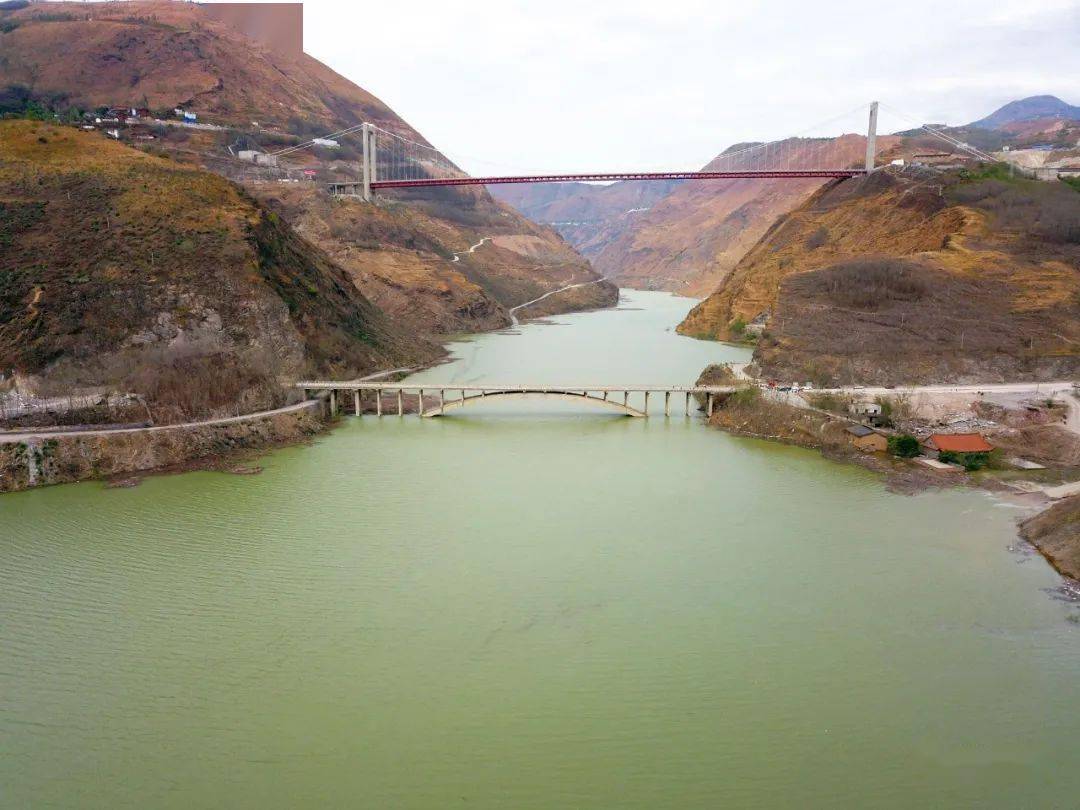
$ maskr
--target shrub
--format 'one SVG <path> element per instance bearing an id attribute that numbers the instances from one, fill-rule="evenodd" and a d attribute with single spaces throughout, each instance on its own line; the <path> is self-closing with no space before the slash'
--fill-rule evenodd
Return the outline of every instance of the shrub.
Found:
<path id="1" fill-rule="evenodd" d="M 812 233 L 806 240 L 805 245 L 808 250 L 814 250 L 822 246 L 828 241 L 829 233 L 825 227 L 821 226 Z"/>
<path id="2" fill-rule="evenodd" d="M 730 394 L 725 403 L 726 405 L 739 406 L 752 404 L 758 401 L 761 395 L 760 389 L 755 386 L 747 386 L 738 389 Z"/>
<path id="3" fill-rule="evenodd" d="M 840 394 L 829 392 L 821 392 L 812 394 L 804 393 L 803 397 L 811 406 L 821 410 L 839 414 L 847 414 L 851 401 L 850 397 Z"/>
<path id="4" fill-rule="evenodd" d="M 985 468 L 990 460 L 990 453 L 959 453 L 951 451 L 940 451 L 938 455 L 939 460 L 943 462 L 957 464 L 964 467 L 968 471 L 973 471 Z"/>
<path id="5" fill-rule="evenodd" d="M 1052 184 L 1018 178 L 1011 178 L 1005 173 L 998 171 L 965 176 L 965 181 L 951 188 L 948 195 L 956 202 L 976 207 L 992 214 L 999 226 L 1032 233 L 1050 242 L 1065 244 L 1080 244 L 1080 198 L 1071 193 L 1078 187 L 1070 183 Z"/>
<path id="6" fill-rule="evenodd" d="M 901 458 L 914 458 L 920 454 L 920 448 L 918 440 L 915 437 L 907 434 L 888 437 L 888 452 L 892 455 Z"/>

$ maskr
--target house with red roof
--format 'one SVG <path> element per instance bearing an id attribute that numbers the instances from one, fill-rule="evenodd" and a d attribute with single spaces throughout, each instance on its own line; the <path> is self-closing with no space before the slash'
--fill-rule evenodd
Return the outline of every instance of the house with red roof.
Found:
<path id="1" fill-rule="evenodd" d="M 927 449 L 937 451 L 939 461 L 959 465 L 970 471 L 981 469 L 986 466 L 989 460 L 989 454 L 995 449 L 980 434 L 974 433 L 956 434 L 932 434 L 922 443 Z"/>
<path id="2" fill-rule="evenodd" d="M 990 453 L 994 448 L 979 433 L 958 433 L 956 434 L 932 434 L 924 442 L 924 446 L 932 450 L 962 454 L 971 453 Z"/>

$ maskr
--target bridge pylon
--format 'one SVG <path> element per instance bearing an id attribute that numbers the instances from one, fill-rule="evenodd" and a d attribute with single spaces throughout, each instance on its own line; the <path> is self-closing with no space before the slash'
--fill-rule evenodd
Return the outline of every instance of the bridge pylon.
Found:
<path id="1" fill-rule="evenodd" d="M 868 132 L 866 146 L 865 169 L 867 175 L 875 169 L 876 150 L 876 141 L 878 110 L 879 102 L 873 101 L 870 106 Z"/>
<path id="2" fill-rule="evenodd" d="M 362 179 L 362 197 L 364 201 L 371 202 L 373 198 L 372 191 L 372 183 L 376 181 L 376 142 L 375 133 L 371 124 L 364 122 L 361 129 L 362 157 L 361 175 Z"/>

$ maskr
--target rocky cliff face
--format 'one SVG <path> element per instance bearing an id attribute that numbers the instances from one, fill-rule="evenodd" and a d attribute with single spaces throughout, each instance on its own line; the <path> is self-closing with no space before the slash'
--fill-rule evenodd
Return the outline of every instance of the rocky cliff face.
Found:
<path id="1" fill-rule="evenodd" d="M 1080 194 L 1063 183 L 1045 183 L 1010 177 L 1007 171 L 993 168 L 981 171 L 883 170 L 865 178 L 832 183 L 776 222 L 738 264 L 720 288 L 688 315 L 679 332 L 712 339 L 741 338 L 755 321 L 764 328 L 755 355 L 767 376 L 824 383 L 900 383 L 1058 378 L 1080 373 Z"/>
<path id="2" fill-rule="evenodd" d="M 196 4 L 141 0 L 122 4 L 37 3 L 0 13 L 0 90 L 56 111 L 113 105 L 146 106 L 163 115 L 178 105 L 197 113 L 203 129 L 152 123 L 122 129 L 121 137 L 138 146 L 231 177 L 274 208 L 344 266 L 358 289 L 404 326 L 425 336 L 500 327 L 510 321 L 506 309 L 568 284 L 600 278 L 553 230 L 538 226 L 478 188 L 389 193 L 379 207 L 329 199 L 320 190 L 327 179 L 347 179 L 356 174 L 357 144 L 344 139 L 338 149 L 301 150 L 282 160 L 282 170 L 270 171 L 240 162 L 233 154 L 237 148 L 272 150 L 365 121 L 422 143 L 426 141 L 386 104 L 307 55 L 263 46 Z M 542 248 L 520 251 L 488 247 L 511 236 L 542 243 Z M 555 308 L 573 309 L 593 304 L 573 296 L 553 296 Z M 280 179 L 301 177 L 301 168 L 314 172 L 314 182 L 284 184 Z M 598 282 L 596 302 L 615 295 L 613 286 Z M 485 238 L 485 248 L 452 260 Z"/>

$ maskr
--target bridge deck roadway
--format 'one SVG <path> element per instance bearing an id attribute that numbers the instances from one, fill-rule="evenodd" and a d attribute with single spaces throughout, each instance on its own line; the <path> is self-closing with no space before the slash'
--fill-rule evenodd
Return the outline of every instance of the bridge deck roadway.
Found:
<path id="1" fill-rule="evenodd" d="M 602 407 L 614 408 L 630 416 L 648 416 L 649 394 L 664 394 L 664 415 L 670 415 L 670 400 L 673 393 L 685 394 L 686 414 L 690 415 L 690 397 L 696 393 L 706 397 L 706 414 L 711 415 L 715 396 L 736 390 L 731 386 L 612 385 L 514 385 L 492 384 L 482 385 L 404 382 L 342 381 L 300 381 L 294 386 L 308 392 L 328 390 L 331 414 L 338 411 L 338 393 L 353 392 L 353 410 L 359 416 L 362 412 L 361 392 L 375 392 L 376 412 L 380 417 L 384 412 L 383 395 L 396 393 L 396 410 L 400 416 L 403 412 L 403 396 L 406 391 L 416 400 L 416 412 L 425 417 L 440 416 L 449 408 L 462 407 L 471 402 L 489 398 L 548 396 L 594 403 Z M 644 407 L 640 409 L 629 403 L 631 393 L 644 393 Z M 460 393 L 459 397 L 446 399 L 446 391 Z M 622 393 L 621 403 L 608 395 Z M 437 400 L 429 407 L 432 398 L 437 396 Z"/>
<path id="2" fill-rule="evenodd" d="M 503 384 L 499 383 L 479 385 L 431 382 L 314 381 L 295 382 L 294 388 L 310 390 L 379 390 L 387 392 L 424 390 L 429 391 L 446 390 L 450 391 L 487 392 L 499 391 L 525 393 L 538 393 L 615 392 L 639 393 L 643 392 L 698 393 L 729 393 L 735 390 L 735 386 L 686 386 L 657 384 L 649 385 L 634 384 L 624 385 L 587 385 Z"/>

